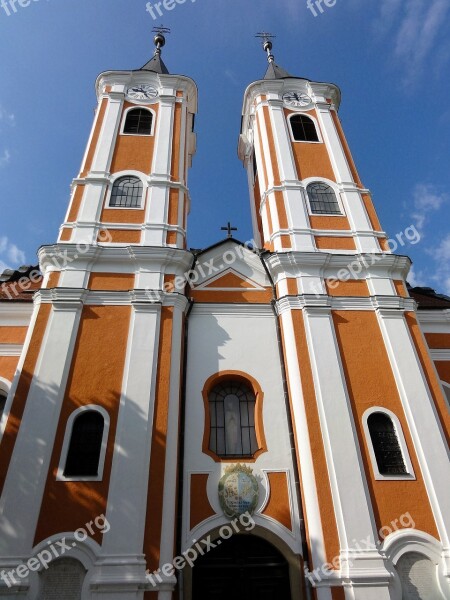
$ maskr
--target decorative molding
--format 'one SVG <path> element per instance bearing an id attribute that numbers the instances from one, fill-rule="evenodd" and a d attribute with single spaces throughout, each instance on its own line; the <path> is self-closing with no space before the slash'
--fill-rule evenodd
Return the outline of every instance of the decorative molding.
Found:
<path id="1" fill-rule="evenodd" d="M 21 344 L 0 344 L 0 356 L 20 356 L 23 349 L 23 345 Z"/>
<path id="2" fill-rule="evenodd" d="M 313 309 L 325 311 L 336 310 L 350 310 L 377 311 L 386 316 L 396 316 L 400 313 L 415 311 L 415 300 L 408 298 L 403 298 L 396 296 L 349 297 L 332 297 L 325 295 L 302 294 L 297 296 L 286 296 L 280 299 L 276 302 L 276 306 L 278 314 L 291 310 Z"/>
<path id="3" fill-rule="evenodd" d="M 430 352 L 431 356 L 434 361 L 450 361 L 450 349 L 431 349 Z"/>

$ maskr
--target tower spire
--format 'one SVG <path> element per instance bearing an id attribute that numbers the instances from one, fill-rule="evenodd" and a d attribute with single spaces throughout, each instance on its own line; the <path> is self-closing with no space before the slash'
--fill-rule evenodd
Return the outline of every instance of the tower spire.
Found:
<path id="1" fill-rule="evenodd" d="M 140 69 L 154 72 L 161 74 L 169 74 L 169 72 L 161 57 L 161 51 L 162 47 L 166 44 L 166 37 L 164 37 L 172 31 L 162 25 L 152 29 L 153 33 L 155 33 L 154 40 L 155 47 L 154 54 L 151 60 Z"/>
<path id="2" fill-rule="evenodd" d="M 167 28 L 162 25 L 153 28 L 152 32 L 156 34 L 154 37 L 155 50 L 154 55 L 161 56 L 161 48 L 165 45 L 166 41 L 165 35 L 170 34 L 171 32 L 170 28 Z"/>
<path id="3" fill-rule="evenodd" d="M 264 79 L 279 79 L 292 77 L 289 73 L 275 63 L 275 58 L 272 52 L 273 46 L 272 40 L 276 38 L 276 35 L 263 31 L 254 36 L 262 41 L 262 46 L 267 55 L 269 65 L 266 73 Z"/>
<path id="4" fill-rule="evenodd" d="M 273 44 L 271 40 L 276 38 L 276 35 L 266 32 L 259 32 L 255 37 L 262 40 L 262 44 L 264 51 L 267 53 L 269 65 L 274 62 L 274 55 L 272 54 Z"/>

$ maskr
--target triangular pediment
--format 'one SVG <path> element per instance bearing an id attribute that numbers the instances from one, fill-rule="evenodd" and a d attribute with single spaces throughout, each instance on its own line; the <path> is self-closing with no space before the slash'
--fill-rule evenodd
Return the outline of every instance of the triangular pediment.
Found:
<path id="1" fill-rule="evenodd" d="M 271 284 L 258 253 L 233 239 L 229 239 L 209 248 L 198 254 L 195 272 L 200 275 L 193 287 L 198 290 L 211 291 L 248 291 L 260 292 L 267 289 Z"/>
<path id="2" fill-rule="evenodd" d="M 254 281 L 240 273 L 239 273 L 232 269 L 228 269 L 228 270 L 208 280 L 196 288 L 199 289 L 226 290 L 234 290 L 232 291 L 245 290 L 250 291 L 252 290 L 259 291 L 265 288 Z"/>

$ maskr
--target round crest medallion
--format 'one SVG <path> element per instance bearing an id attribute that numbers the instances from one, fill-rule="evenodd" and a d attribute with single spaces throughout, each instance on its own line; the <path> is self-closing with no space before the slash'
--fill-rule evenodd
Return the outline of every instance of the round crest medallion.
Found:
<path id="1" fill-rule="evenodd" d="M 253 514 L 257 506 L 259 495 L 259 489 L 258 482 L 254 476 L 251 468 L 240 464 L 231 465 L 225 469 L 225 472 L 219 482 L 219 500 L 224 514 L 229 518 L 234 518 L 246 513 Z"/>

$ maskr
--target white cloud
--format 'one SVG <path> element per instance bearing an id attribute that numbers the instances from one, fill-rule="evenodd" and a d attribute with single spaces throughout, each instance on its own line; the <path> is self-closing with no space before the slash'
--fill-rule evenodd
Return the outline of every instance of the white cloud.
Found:
<path id="1" fill-rule="evenodd" d="M 402 69 L 403 78 L 402 83 L 407 87 L 411 87 L 417 80 L 423 72 L 429 57 L 439 52 L 444 55 L 443 51 L 448 45 L 447 39 L 443 34 L 450 7 L 448 0 L 410 0 L 406 1 L 396 0 L 381 0 L 379 17 L 376 23 L 376 32 L 387 38 L 388 32 L 394 43 L 393 49 L 394 57 L 398 67 Z"/>
<path id="2" fill-rule="evenodd" d="M 432 256 L 436 264 L 436 268 L 434 274 L 430 277 L 435 283 L 436 291 L 450 295 L 450 233 L 445 238 L 441 240 L 440 244 L 435 248 L 427 250 L 427 253 Z"/>
<path id="3" fill-rule="evenodd" d="M 12 126 L 15 124 L 15 115 L 12 113 L 10 113 L 0 105 L 0 122 L 6 123 Z"/>
<path id="4" fill-rule="evenodd" d="M 425 279 L 422 271 L 416 271 L 414 266 L 411 266 L 411 268 L 408 275 L 407 280 L 412 287 L 421 286 L 427 285 L 425 283 Z"/>
<path id="5" fill-rule="evenodd" d="M 8 249 L 7 254 L 8 258 L 12 262 L 10 263 L 23 265 L 25 261 L 25 253 L 21 250 L 14 244 L 11 244 Z"/>
<path id="6" fill-rule="evenodd" d="M 239 80 L 234 71 L 230 70 L 231 69 L 226 69 L 224 74 L 229 80 L 232 84 L 237 85 L 239 84 Z"/>
<path id="7" fill-rule="evenodd" d="M 447 193 L 441 192 L 434 186 L 430 184 L 424 184 L 420 183 L 415 186 L 413 193 L 414 205 L 414 209 L 411 216 L 417 229 L 423 234 L 423 230 L 430 218 L 432 212 L 436 212 L 449 200 L 449 196 Z"/>
<path id="8" fill-rule="evenodd" d="M 0 272 L 7 268 L 16 268 L 23 265 L 26 261 L 26 257 L 24 252 L 15 244 L 10 242 L 6 236 L 0 236 Z"/>
<path id="9" fill-rule="evenodd" d="M 4 167 L 9 164 L 11 156 L 9 151 L 8 149 L 4 149 L 3 153 L 0 156 L 0 168 Z"/>

